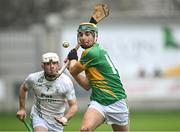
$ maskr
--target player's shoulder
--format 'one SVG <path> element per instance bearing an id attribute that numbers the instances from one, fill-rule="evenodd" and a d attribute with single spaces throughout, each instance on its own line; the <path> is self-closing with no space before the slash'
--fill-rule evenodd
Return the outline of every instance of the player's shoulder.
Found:
<path id="1" fill-rule="evenodd" d="M 86 49 L 85 51 L 84 49 L 82 56 L 87 57 L 97 56 L 98 55 L 100 50 L 99 45 L 97 42 L 96 44 L 95 44 L 91 47 Z"/>
<path id="2" fill-rule="evenodd" d="M 88 52 L 88 55 L 92 57 L 98 57 L 100 53 L 103 49 L 100 45 L 100 44 L 97 43 L 91 47 Z"/>
<path id="3" fill-rule="evenodd" d="M 65 82 L 69 82 L 70 81 L 71 83 L 71 80 L 69 76 L 67 74 L 63 73 L 62 73 L 59 78 L 59 79 L 64 81 Z"/>
<path id="4" fill-rule="evenodd" d="M 58 85 L 62 87 L 60 88 L 65 90 L 66 91 L 74 89 L 73 88 L 73 83 L 71 79 L 67 74 L 63 73 L 57 78 L 56 85 Z"/>
<path id="5" fill-rule="evenodd" d="M 36 76 L 43 75 L 44 72 L 42 71 L 37 71 L 39 72 L 34 72 L 29 74 L 29 76 Z"/>
<path id="6" fill-rule="evenodd" d="M 44 72 L 42 71 L 37 71 L 39 72 L 34 72 L 29 74 L 27 78 L 31 79 L 32 80 L 33 80 L 40 77 L 41 76 L 43 76 Z"/>

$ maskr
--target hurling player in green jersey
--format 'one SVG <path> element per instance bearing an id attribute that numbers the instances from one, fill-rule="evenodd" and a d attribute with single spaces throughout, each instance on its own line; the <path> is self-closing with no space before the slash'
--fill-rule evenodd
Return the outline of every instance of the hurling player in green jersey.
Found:
<path id="1" fill-rule="evenodd" d="M 106 50 L 102 48 L 98 42 L 97 44 L 98 33 L 98 29 L 96 25 L 92 23 L 80 23 L 77 33 L 77 38 L 80 45 L 84 50 L 79 61 L 76 50 L 74 49 L 69 52 L 68 57 L 70 61 L 69 67 L 69 71 L 76 81 L 86 90 L 92 89 L 92 92 L 90 98 L 90 103 L 86 112 L 83 119 L 81 127 L 81 131 L 93 131 L 99 126 L 103 123 L 111 124 L 113 131 L 128 131 L 129 113 L 128 107 L 126 101 L 127 96 L 121 82 L 119 74 L 117 70 L 113 64 Z"/>

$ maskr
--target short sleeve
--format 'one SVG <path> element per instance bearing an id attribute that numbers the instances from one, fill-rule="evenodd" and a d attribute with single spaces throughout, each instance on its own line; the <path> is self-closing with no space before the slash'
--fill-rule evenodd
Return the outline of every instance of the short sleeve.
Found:
<path id="1" fill-rule="evenodd" d="M 66 84 L 67 91 L 66 92 L 66 99 L 69 100 L 76 99 L 75 93 L 74 86 L 70 78 L 68 77 L 67 77 L 65 82 Z"/>
<path id="2" fill-rule="evenodd" d="M 26 89 L 26 90 L 30 90 L 33 86 L 32 75 L 30 74 L 24 81 L 23 83 Z"/>
<path id="3" fill-rule="evenodd" d="M 97 62 L 96 60 L 99 56 L 99 53 L 97 48 L 95 47 L 91 47 L 93 48 L 88 49 L 83 52 L 81 56 L 80 62 L 83 66 L 85 70 L 86 68 L 94 66 Z"/>

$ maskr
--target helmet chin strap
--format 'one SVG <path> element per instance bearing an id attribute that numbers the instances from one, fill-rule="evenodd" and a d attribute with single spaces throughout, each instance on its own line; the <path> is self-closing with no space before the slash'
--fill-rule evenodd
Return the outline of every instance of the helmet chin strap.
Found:
<path id="1" fill-rule="evenodd" d="M 59 72 L 55 75 L 48 75 L 45 71 L 44 73 L 45 79 L 49 81 L 53 81 L 57 79 L 59 76 L 60 75 Z"/>
<path id="2" fill-rule="evenodd" d="M 86 45 L 81 45 L 80 44 L 81 48 L 86 49 L 92 47 L 93 44 L 88 46 Z"/>

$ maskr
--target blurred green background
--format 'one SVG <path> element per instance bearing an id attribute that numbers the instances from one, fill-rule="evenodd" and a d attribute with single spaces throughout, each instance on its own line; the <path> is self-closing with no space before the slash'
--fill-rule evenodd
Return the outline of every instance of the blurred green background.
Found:
<path id="1" fill-rule="evenodd" d="M 180 131 L 180 110 L 176 110 L 164 111 L 163 110 L 159 111 L 160 110 L 152 111 L 154 110 L 149 111 L 145 110 L 147 111 L 131 111 L 130 114 L 130 131 Z M 23 123 L 18 120 L 15 115 L 17 114 L 13 113 L 13 114 L 2 113 L 0 115 L 0 131 L 27 131 L 27 130 Z M 83 113 L 77 113 L 74 118 L 73 118 L 69 121 L 68 126 L 65 127 L 65 131 L 79 131 Z M 109 125 L 103 124 L 103 125 L 99 127 L 96 131 L 112 131 L 111 127 Z"/>

